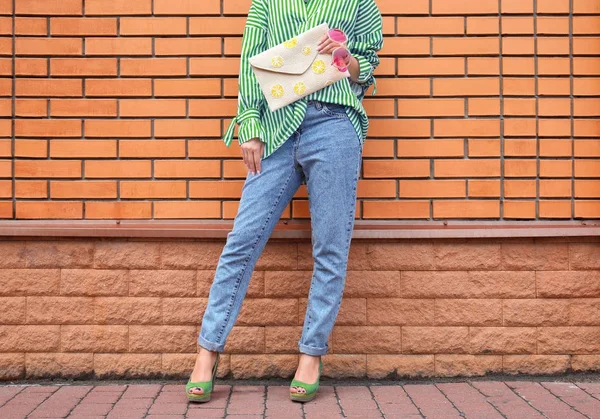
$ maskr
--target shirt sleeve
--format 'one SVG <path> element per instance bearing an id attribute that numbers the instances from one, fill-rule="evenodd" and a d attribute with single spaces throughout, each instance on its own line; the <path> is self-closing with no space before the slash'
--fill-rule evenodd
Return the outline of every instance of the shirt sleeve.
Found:
<path id="1" fill-rule="evenodd" d="M 349 37 L 348 44 L 348 48 L 359 64 L 359 73 L 358 82 L 364 85 L 365 90 L 375 81 L 373 74 L 380 62 L 377 52 L 383 47 L 382 16 L 374 0 L 361 0 L 359 4 L 356 23 L 353 36 Z"/>
<path id="2" fill-rule="evenodd" d="M 227 146 L 231 144 L 236 123 L 239 124 L 238 141 L 242 144 L 256 137 L 262 138 L 262 124 L 260 119 L 261 111 L 265 104 L 265 99 L 250 64 L 247 59 L 266 50 L 268 15 L 266 0 L 253 0 L 248 15 L 243 35 L 238 84 L 238 104 L 237 115 L 231 122 L 226 132 L 223 140 Z"/>

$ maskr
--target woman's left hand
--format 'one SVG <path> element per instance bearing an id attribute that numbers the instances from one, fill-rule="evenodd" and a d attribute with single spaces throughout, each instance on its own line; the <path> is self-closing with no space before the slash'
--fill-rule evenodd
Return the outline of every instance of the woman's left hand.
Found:
<path id="1" fill-rule="evenodd" d="M 325 34 L 320 40 L 318 44 L 318 52 L 324 54 L 330 54 L 337 48 L 345 48 L 347 47 L 343 44 L 333 41 Z M 345 65 L 349 67 L 353 58 L 351 54 L 347 54 L 345 58 Z"/>

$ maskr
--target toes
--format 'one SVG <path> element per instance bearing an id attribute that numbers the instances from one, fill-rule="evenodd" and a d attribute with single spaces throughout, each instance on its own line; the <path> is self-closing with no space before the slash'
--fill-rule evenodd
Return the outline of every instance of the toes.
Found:
<path id="1" fill-rule="evenodd" d="M 194 387 L 195 388 L 191 388 L 189 392 L 191 393 L 189 394 L 201 395 L 203 394 L 203 390 L 202 388 Z"/>

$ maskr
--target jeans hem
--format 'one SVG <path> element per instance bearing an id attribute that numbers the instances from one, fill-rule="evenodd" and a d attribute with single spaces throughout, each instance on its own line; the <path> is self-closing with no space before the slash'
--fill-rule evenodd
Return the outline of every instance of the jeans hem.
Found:
<path id="1" fill-rule="evenodd" d="M 300 352 L 308 355 L 315 356 L 321 356 L 327 354 L 328 350 L 327 346 L 319 348 L 320 347 L 314 347 L 305 345 L 301 343 L 298 344 L 299 350 Z"/>
<path id="2" fill-rule="evenodd" d="M 212 342 L 209 341 L 205 339 L 200 335 L 199 334 L 198 340 L 198 344 L 205 349 L 209 351 L 216 352 L 223 352 L 224 350 L 224 344 L 219 344 Z"/>

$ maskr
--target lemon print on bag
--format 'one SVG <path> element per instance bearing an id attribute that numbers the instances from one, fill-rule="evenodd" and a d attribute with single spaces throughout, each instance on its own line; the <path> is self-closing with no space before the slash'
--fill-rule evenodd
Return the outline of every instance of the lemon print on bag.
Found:
<path id="1" fill-rule="evenodd" d="M 302 53 L 305 55 L 310 55 L 311 51 L 311 48 L 309 46 L 305 46 L 302 50 Z"/>
<path id="2" fill-rule="evenodd" d="M 330 80 L 326 82 L 325 87 L 327 87 L 334 84 L 334 81 L 332 80 Z"/>
<path id="3" fill-rule="evenodd" d="M 279 68 L 283 66 L 284 62 L 283 58 L 280 56 L 276 56 L 271 59 L 271 66 L 275 68 Z"/>
<path id="4" fill-rule="evenodd" d="M 322 74 L 325 72 L 326 68 L 326 66 L 323 60 L 317 60 L 313 63 L 312 68 L 314 73 L 317 74 Z"/>
<path id="5" fill-rule="evenodd" d="M 295 47 L 297 44 L 297 39 L 295 38 L 291 38 L 293 39 L 284 42 L 283 44 L 286 48 L 290 49 Z"/>
<path id="6" fill-rule="evenodd" d="M 303 82 L 299 82 L 294 85 L 294 92 L 298 95 L 303 95 L 306 91 L 306 86 Z"/>
<path id="7" fill-rule="evenodd" d="M 284 90 L 282 85 L 278 84 L 276 85 L 274 85 L 271 89 L 271 95 L 275 98 L 281 98 L 284 94 Z"/>

